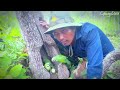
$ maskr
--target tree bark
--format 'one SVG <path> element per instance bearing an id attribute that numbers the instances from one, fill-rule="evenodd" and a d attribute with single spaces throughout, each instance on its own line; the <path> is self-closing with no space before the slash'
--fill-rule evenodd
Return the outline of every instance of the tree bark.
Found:
<path id="1" fill-rule="evenodd" d="M 113 65 L 116 61 L 120 60 L 120 51 L 119 50 L 115 50 L 111 52 L 104 58 L 103 63 L 103 77 L 106 76 L 108 70 L 112 70 L 114 68 Z M 120 69 L 116 69 L 115 72 L 119 72 L 119 73 L 115 73 L 117 74 L 120 74 L 120 73 Z"/>

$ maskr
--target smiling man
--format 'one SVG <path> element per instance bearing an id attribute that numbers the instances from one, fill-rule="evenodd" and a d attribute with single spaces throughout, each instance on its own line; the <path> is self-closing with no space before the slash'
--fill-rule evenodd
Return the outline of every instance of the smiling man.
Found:
<path id="1" fill-rule="evenodd" d="M 76 77 L 85 69 L 87 69 L 87 78 L 90 79 L 96 78 L 99 79 L 102 77 L 103 65 L 103 60 L 106 55 L 110 52 L 114 50 L 114 48 L 110 41 L 104 33 L 96 26 L 92 24 L 87 22 L 85 23 L 75 23 L 72 17 L 70 17 L 69 13 L 64 11 L 54 11 L 51 16 L 50 21 L 49 28 L 48 25 L 46 23 L 41 21 L 41 25 L 45 26 L 49 29 L 44 33 L 46 34 L 50 34 L 51 36 L 54 40 L 58 46 L 59 50 L 60 50 L 61 54 L 63 54 L 72 58 L 73 59 L 69 59 L 73 64 L 77 66 L 79 61 L 78 62 L 78 57 L 83 58 L 84 62 L 83 61 L 82 65 L 77 67 L 77 71 L 74 73 Z M 88 62 L 86 66 L 86 58 Z"/>

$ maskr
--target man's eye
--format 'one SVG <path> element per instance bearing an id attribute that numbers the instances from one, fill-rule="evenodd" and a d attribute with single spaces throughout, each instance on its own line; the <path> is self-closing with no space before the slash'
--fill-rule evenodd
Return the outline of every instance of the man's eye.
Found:
<path id="1" fill-rule="evenodd" d="M 54 33 L 55 36 L 59 35 L 57 34 L 59 33 Z"/>
<path id="2" fill-rule="evenodd" d="M 66 33 L 67 32 L 66 28 L 65 30 L 62 30 L 62 33 Z"/>

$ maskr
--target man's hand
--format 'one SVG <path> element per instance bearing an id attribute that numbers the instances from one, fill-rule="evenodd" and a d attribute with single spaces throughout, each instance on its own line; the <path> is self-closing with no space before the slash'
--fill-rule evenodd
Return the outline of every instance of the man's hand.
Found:
<path id="1" fill-rule="evenodd" d="M 81 78 L 81 72 L 85 70 L 86 68 L 86 61 L 83 61 L 81 65 L 80 63 L 75 70 L 73 72 L 75 78 Z"/>
<path id="2" fill-rule="evenodd" d="M 42 20 L 44 21 L 40 21 L 40 25 L 41 25 L 46 29 L 50 28 L 49 27 L 49 26 L 46 21 Z"/>

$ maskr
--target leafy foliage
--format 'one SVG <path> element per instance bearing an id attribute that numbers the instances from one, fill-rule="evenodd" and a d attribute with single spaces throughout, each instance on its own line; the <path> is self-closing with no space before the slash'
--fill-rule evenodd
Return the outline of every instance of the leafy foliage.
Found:
<path id="1" fill-rule="evenodd" d="M 14 12 L 6 11 L 1 11 L 0 14 L 0 41 L 1 39 L 0 44 L 0 78 L 3 79 L 23 79 L 28 78 L 30 77 L 26 75 L 27 69 L 28 68 L 25 68 L 21 63 L 20 64 L 21 60 L 27 59 L 28 54 L 25 52 L 24 51 L 25 47 L 25 43 L 21 35 L 20 30 L 19 24 L 17 20 Z"/>

